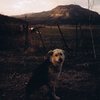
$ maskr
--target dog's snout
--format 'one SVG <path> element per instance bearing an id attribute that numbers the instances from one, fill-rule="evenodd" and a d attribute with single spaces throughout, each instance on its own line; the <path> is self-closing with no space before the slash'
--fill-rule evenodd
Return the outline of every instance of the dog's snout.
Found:
<path id="1" fill-rule="evenodd" d="M 59 58 L 59 62 L 61 63 L 63 61 L 62 58 Z"/>

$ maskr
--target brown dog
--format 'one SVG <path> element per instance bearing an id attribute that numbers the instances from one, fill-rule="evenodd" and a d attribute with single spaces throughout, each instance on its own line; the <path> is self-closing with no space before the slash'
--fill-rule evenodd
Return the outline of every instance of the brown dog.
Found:
<path id="1" fill-rule="evenodd" d="M 26 87 L 26 99 L 29 100 L 31 94 L 37 90 L 37 89 L 43 85 L 47 85 L 49 88 L 49 92 L 52 97 L 56 100 L 60 100 L 60 97 L 56 96 L 55 89 L 56 84 L 58 79 L 60 75 L 62 70 L 62 66 L 65 58 L 64 53 L 65 52 L 61 49 L 53 49 L 55 50 L 50 50 L 47 55 L 46 59 L 36 70 L 33 74 L 28 83 Z"/>

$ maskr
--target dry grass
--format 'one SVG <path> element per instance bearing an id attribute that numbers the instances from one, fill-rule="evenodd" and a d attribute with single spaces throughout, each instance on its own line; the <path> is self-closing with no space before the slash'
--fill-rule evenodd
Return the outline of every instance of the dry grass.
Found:
<path id="1" fill-rule="evenodd" d="M 92 58 L 91 53 L 87 53 L 92 49 L 88 49 L 92 46 L 88 46 L 88 42 L 89 36 L 88 30 L 83 30 L 83 36 L 82 40 L 85 42 L 82 42 L 83 48 L 82 46 L 80 50 L 79 48 L 81 47 L 78 47 L 79 50 L 75 51 L 76 49 L 75 29 L 69 30 L 64 29 L 63 31 L 66 41 L 73 51 L 73 55 L 69 57 L 71 58 L 70 59 L 66 57 L 66 59 L 65 63 L 63 67 L 63 71 L 58 84 L 57 87 L 57 93 L 62 99 L 60 100 L 100 100 L 100 95 L 99 97 L 100 91 L 100 66 L 99 60 L 100 54 L 99 56 L 100 52 L 99 39 L 100 35 L 98 30 L 94 30 L 95 35 L 94 38 L 95 38 L 96 50 L 98 54 L 97 57 L 99 58 L 95 61 L 89 62 L 92 60 L 89 58 Z M 31 76 L 32 72 L 32 70 L 34 71 L 41 62 L 42 64 L 42 62 L 44 58 L 44 54 L 38 50 L 37 52 L 30 53 L 24 54 L 26 53 L 15 52 L 9 51 L 11 52 L 5 51 L 0 52 L 0 77 L 0 100 L 25 100 L 25 87 L 28 81 Z M 50 29 L 52 28 L 48 28 L 46 29 L 41 29 L 42 35 L 45 41 L 45 43 L 47 50 L 48 50 L 52 49 L 56 47 L 60 48 L 64 48 L 64 45 L 62 44 L 60 35 L 58 35 L 58 31 L 56 28 Z M 48 90 L 46 86 L 44 86 L 37 90 L 35 94 L 32 95 L 32 99 L 35 100 L 48 100 L 50 99 L 48 95 L 47 94 Z M 91 44 L 89 41 L 89 45 Z"/>

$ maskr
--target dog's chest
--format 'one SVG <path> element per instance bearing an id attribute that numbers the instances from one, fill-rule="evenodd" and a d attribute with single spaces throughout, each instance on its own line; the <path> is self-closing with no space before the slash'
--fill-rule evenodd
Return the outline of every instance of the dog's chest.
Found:
<path id="1" fill-rule="evenodd" d="M 60 72 L 60 66 L 56 66 L 50 65 L 48 71 L 49 79 L 57 80 L 55 79 L 57 79 Z"/>

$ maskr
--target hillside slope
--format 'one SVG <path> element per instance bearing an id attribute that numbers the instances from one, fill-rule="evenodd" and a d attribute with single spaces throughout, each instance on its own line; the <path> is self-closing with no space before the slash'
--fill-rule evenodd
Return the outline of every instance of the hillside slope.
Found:
<path id="1" fill-rule="evenodd" d="M 80 7 L 82 6 L 76 5 L 72 5 L 73 4 L 69 5 L 60 5 L 53 9 L 49 11 L 46 11 L 38 13 L 32 13 L 26 14 L 15 16 L 13 17 L 22 18 L 20 19 L 25 19 L 34 24 L 55 24 L 57 22 L 61 24 L 77 24 L 75 23 L 88 24 L 89 22 L 89 21 L 93 24 L 100 24 L 100 16 L 97 12 L 91 11 L 87 9 Z"/>

